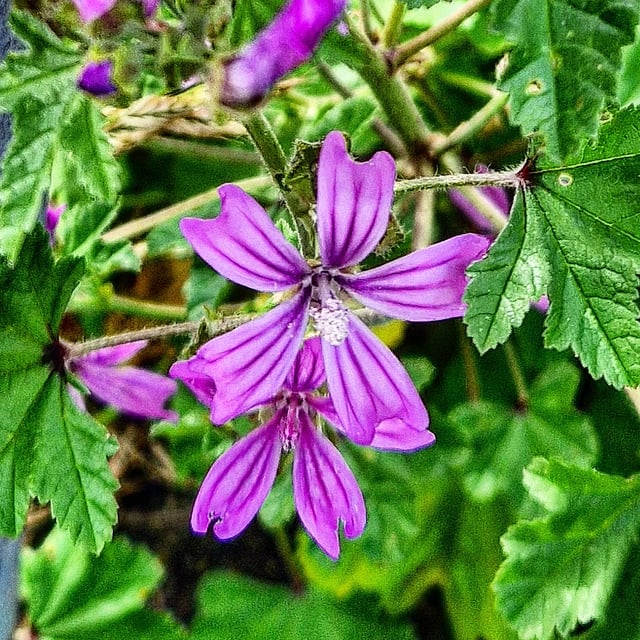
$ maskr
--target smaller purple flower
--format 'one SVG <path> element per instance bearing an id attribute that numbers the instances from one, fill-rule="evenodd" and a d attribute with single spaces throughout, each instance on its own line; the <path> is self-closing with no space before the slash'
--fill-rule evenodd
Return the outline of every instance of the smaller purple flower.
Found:
<path id="1" fill-rule="evenodd" d="M 220 99 L 223 104 L 234 107 L 240 107 L 256 105 L 262 100 L 276 81 L 310 58 L 326 32 L 345 8 L 346 0 L 289 0 L 274 20 L 237 54 L 224 63 L 224 79 Z"/>
<path id="2" fill-rule="evenodd" d="M 62 204 L 56 207 L 49 203 L 46 210 L 44 226 L 49 235 L 51 245 L 55 244 L 55 231 L 61 217 L 67 207 L 67 204 Z"/>
<path id="3" fill-rule="evenodd" d="M 102 61 L 89 62 L 82 68 L 77 80 L 77 86 L 87 92 L 99 97 L 111 95 L 118 91 L 112 80 L 113 70 L 113 63 L 109 60 L 100 60 Z"/>
<path id="4" fill-rule="evenodd" d="M 70 372 L 76 375 L 94 396 L 101 401 L 114 407 L 123 413 L 139 418 L 152 419 L 162 419 L 174 422 L 178 419 L 176 412 L 164 408 L 165 402 L 176 392 L 177 386 L 175 381 L 156 373 L 132 366 L 118 366 L 134 356 L 147 345 L 147 341 L 143 340 L 116 346 L 99 349 L 82 356 L 69 358 L 67 365 Z M 76 392 L 71 392 L 76 403 L 81 396 Z"/>
<path id="5" fill-rule="evenodd" d="M 314 393 L 325 381 L 320 339 L 316 337 L 305 341 L 297 355 L 281 389 L 268 404 L 272 418 L 237 442 L 214 463 L 204 479 L 193 506 L 191 524 L 193 532 L 205 534 L 213 522 L 213 534 L 225 541 L 240 534 L 258 512 L 274 482 L 282 453 L 293 452 L 293 488 L 295 505 L 303 525 L 322 550 L 335 561 L 339 555 L 339 523 L 343 522 L 345 536 L 350 539 L 358 537 L 365 528 L 366 516 L 364 500 L 354 476 L 337 449 L 322 433 L 316 423 L 317 414 L 321 415 L 341 431 L 331 400 Z M 176 363 L 172 368 L 172 375 L 183 380 L 199 398 L 209 398 L 209 383 L 194 366 L 197 362 L 190 360 Z M 408 450 L 408 438 L 397 431 L 392 434 L 378 433 L 371 445 L 382 448 Z M 407 428 L 413 449 L 434 443 L 433 433 L 425 431 L 419 433 Z"/>

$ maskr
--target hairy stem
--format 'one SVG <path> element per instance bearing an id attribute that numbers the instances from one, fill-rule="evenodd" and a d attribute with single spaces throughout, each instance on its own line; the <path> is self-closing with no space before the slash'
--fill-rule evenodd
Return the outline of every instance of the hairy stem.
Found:
<path id="1" fill-rule="evenodd" d="M 247 130 L 263 160 L 272 178 L 280 190 L 295 225 L 303 255 L 314 257 L 315 250 L 314 231 L 314 226 L 310 213 L 311 203 L 295 191 L 288 189 L 284 184 L 288 163 L 286 156 L 270 124 L 262 112 L 255 112 L 243 119 L 243 123 Z"/>
<path id="2" fill-rule="evenodd" d="M 134 238 L 139 236 L 161 224 L 173 219 L 178 218 L 187 213 L 204 205 L 219 201 L 218 187 L 202 193 L 143 217 L 131 221 L 118 226 L 102 234 L 102 240 L 107 243 Z M 235 184 L 243 189 L 248 191 L 269 186 L 270 182 L 268 178 L 260 176 L 237 181 Z"/>
<path id="3" fill-rule="evenodd" d="M 517 175 L 517 171 L 506 170 L 497 172 L 477 173 L 458 173 L 446 175 L 426 176 L 412 179 L 400 180 L 395 183 L 394 190 L 395 194 L 401 194 L 426 189 L 444 189 L 490 185 L 497 186 L 515 188 L 522 186 L 522 179 Z"/>
<path id="4" fill-rule="evenodd" d="M 517 406 L 523 409 L 527 408 L 529 404 L 529 395 L 524 374 L 520 365 L 516 351 L 511 341 L 507 341 L 504 345 L 504 351 L 507 363 L 517 394 Z"/>
<path id="5" fill-rule="evenodd" d="M 382 36 L 382 43 L 384 47 L 389 49 L 396 44 L 400 36 L 402 29 L 402 20 L 406 11 L 406 4 L 400 0 L 395 0 L 395 2 L 385 26 Z"/>
<path id="6" fill-rule="evenodd" d="M 469 0 L 466 4 L 450 14 L 443 20 L 418 36 L 406 42 L 399 46 L 394 50 L 390 52 L 390 59 L 394 67 L 399 67 L 412 56 L 452 31 L 466 19 L 481 9 L 489 5 L 492 0 Z"/>

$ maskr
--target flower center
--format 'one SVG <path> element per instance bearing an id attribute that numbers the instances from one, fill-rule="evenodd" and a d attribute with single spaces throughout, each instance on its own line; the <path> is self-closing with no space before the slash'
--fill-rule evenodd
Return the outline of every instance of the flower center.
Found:
<path id="1" fill-rule="evenodd" d="M 348 310 L 331 289 L 331 275 L 324 270 L 314 274 L 312 281 L 312 293 L 309 313 L 315 329 L 323 339 L 333 346 L 338 346 L 345 340 L 348 334 L 348 327 L 349 317 Z"/>

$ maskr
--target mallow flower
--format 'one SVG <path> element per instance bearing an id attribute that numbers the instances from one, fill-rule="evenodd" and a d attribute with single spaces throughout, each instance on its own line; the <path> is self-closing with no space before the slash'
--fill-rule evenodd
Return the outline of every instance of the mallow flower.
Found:
<path id="1" fill-rule="evenodd" d="M 177 386 L 175 381 L 162 375 L 133 366 L 120 366 L 133 357 L 147 345 L 147 340 L 142 340 L 115 346 L 107 347 L 93 351 L 85 355 L 69 358 L 66 362 L 67 369 L 78 378 L 97 399 L 114 407 L 124 414 L 140 418 L 176 421 L 178 416 L 175 412 L 164 408 L 164 404 L 176 391 Z M 83 399 L 75 387 L 69 385 L 71 394 L 78 405 L 84 406 Z"/>
<path id="2" fill-rule="evenodd" d="M 45 229 L 49 235 L 51 245 L 55 245 L 55 231 L 61 217 L 67 207 L 65 203 L 55 206 L 49 202 L 44 215 L 44 225 Z"/>
<path id="3" fill-rule="evenodd" d="M 461 299 L 466 283 L 465 268 L 484 254 L 489 240 L 473 233 L 455 237 L 367 271 L 357 272 L 353 268 L 373 250 L 384 235 L 389 220 L 395 174 L 394 160 L 387 152 L 378 152 L 365 164 L 351 160 L 340 132 L 329 133 L 320 152 L 317 180 L 317 220 L 320 260 L 309 264 L 284 237 L 264 210 L 254 199 L 233 184 L 220 186 L 221 210 L 217 218 L 210 220 L 184 218 L 180 224 L 183 234 L 202 259 L 227 279 L 262 292 L 284 292 L 281 304 L 261 317 L 205 343 L 187 363 L 173 365 L 169 374 L 182 379 L 211 410 L 211 421 L 218 425 L 267 402 L 282 385 L 291 368 L 306 331 L 308 318 L 320 336 L 329 392 L 340 423 L 351 441 L 370 445 L 376 432 L 411 429 L 423 433 L 428 427 L 428 414 L 409 376 L 395 356 L 346 305 L 346 294 L 381 314 L 412 321 L 428 321 L 461 316 L 466 308 Z"/>
<path id="4" fill-rule="evenodd" d="M 77 86 L 87 92 L 99 97 L 111 95 L 118 91 L 112 80 L 113 72 L 113 63 L 109 60 L 87 62 L 82 68 L 77 79 Z"/>
<path id="5" fill-rule="evenodd" d="M 289 0 L 269 25 L 238 53 L 223 63 L 224 72 L 220 101 L 228 106 L 238 107 L 255 105 L 262 100 L 276 81 L 310 58 L 326 32 L 345 8 L 346 0 Z"/>
<path id="6" fill-rule="evenodd" d="M 237 442 L 212 465 L 199 490 L 192 510 L 191 527 L 195 533 L 205 534 L 213 522 L 212 531 L 219 539 L 227 540 L 241 533 L 257 513 L 273 485 L 282 455 L 291 452 L 293 458 L 292 471 L 294 502 L 302 524 L 323 551 L 336 560 L 340 550 L 338 533 L 341 520 L 346 538 L 357 538 L 364 529 L 366 521 L 365 503 L 357 482 L 338 450 L 323 434 L 317 423 L 320 414 L 340 430 L 330 399 L 315 393 L 324 382 L 320 338 L 307 339 L 297 354 L 280 390 L 269 400 L 265 409 L 272 415 L 265 423 Z M 389 449 L 415 449 L 434 442 L 433 433 L 425 431 L 416 437 L 417 432 L 409 428 L 408 439 L 377 432 L 371 445 Z M 187 361 L 175 364 L 178 373 L 190 366 Z"/>

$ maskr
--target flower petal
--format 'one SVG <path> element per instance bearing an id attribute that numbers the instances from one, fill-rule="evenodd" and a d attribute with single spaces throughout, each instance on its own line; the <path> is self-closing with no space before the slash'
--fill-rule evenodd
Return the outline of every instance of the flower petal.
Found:
<path id="1" fill-rule="evenodd" d="M 163 419 L 171 421 L 177 421 L 177 413 L 164 408 L 165 402 L 176 392 L 177 386 L 174 381 L 162 375 L 139 368 L 127 366 L 121 367 L 105 366 L 83 359 L 75 362 L 73 370 L 96 398 L 126 414 L 140 418 L 157 419 Z"/>
<path id="2" fill-rule="evenodd" d="M 366 510 L 362 494 L 355 478 L 339 452 L 333 444 L 315 429 L 307 414 L 303 412 L 300 415 L 300 429 L 299 438 L 294 452 L 293 473 L 293 488 L 295 505 L 303 525 L 322 550 L 335 561 L 338 557 L 340 550 L 338 534 L 339 522 L 343 521 L 345 537 L 352 539 L 361 535 L 366 523 Z"/>
<path id="3" fill-rule="evenodd" d="M 344 9 L 347 0 L 290 0 L 276 16 L 272 22 L 251 42 L 237 54 L 224 63 L 224 80 L 220 98 L 222 103 L 228 106 L 237 107 L 253 106 L 259 103 L 277 80 L 310 58 L 325 32 Z"/>
<path id="4" fill-rule="evenodd" d="M 401 451 L 405 452 L 414 451 L 435 443 L 435 435 L 427 429 L 417 430 L 403 422 L 395 421 L 385 421 L 377 425 L 373 439 L 369 445 L 373 448 L 388 451 Z M 331 399 L 327 397 L 309 396 L 306 401 L 315 410 L 333 427 L 341 434 L 347 435 L 339 420 Z"/>
<path id="5" fill-rule="evenodd" d="M 211 366 L 209 362 L 196 355 L 187 360 L 174 362 L 169 371 L 169 374 L 172 378 L 181 380 L 191 391 L 199 402 L 210 408 L 213 402 L 216 389 L 215 383 L 209 373 Z"/>
<path id="6" fill-rule="evenodd" d="M 293 365 L 286 378 L 284 383 L 284 387 L 291 391 L 302 393 L 311 393 L 320 386 L 325 380 L 325 375 L 322 357 L 322 352 L 319 337 L 313 337 L 304 341 L 302 347 L 296 356 Z"/>
<path id="7" fill-rule="evenodd" d="M 76 7 L 81 18 L 85 22 L 90 22 L 101 16 L 110 10 L 116 4 L 116 0 L 73 0 L 73 2 Z"/>
<path id="8" fill-rule="evenodd" d="M 113 75 L 113 63 L 109 60 L 103 60 L 89 62 L 82 67 L 77 80 L 77 86 L 87 92 L 99 97 L 111 95 L 117 92 L 117 88 L 114 84 L 112 79 Z"/>
<path id="9" fill-rule="evenodd" d="M 181 231 L 199 256 L 224 277 L 237 283 L 259 291 L 270 292 L 280 291 L 299 283 L 311 271 L 300 254 L 284 237 L 264 210 L 253 198 L 234 185 L 228 184 L 220 187 L 221 211 L 217 218 L 209 220 L 186 218 L 180 222 Z"/>
<path id="10" fill-rule="evenodd" d="M 206 533 L 212 521 L 214 534 L 220 539 L 226 540 L 239 534 L 248 525 L 262 505 L 274 482 L 280 458 L 281 448 L 278 432 L 278 425 L 281 415 L 277 413 L 271 420 L 237 442 L 229 449 L 212 465 L 201 485 L 192 509 L 191 528 L 196 533 Z"/>
<path id="11" fill-rule="evenodd" d="M 412 321 L 431 321 L 462 316 L 466 308 L 462 298 L 467 282 L 465 271 L 469 264 L 481 258 L 490 244 L 490 240 L 477 234 L 463 234 L 417 251 L 376 268 L 356 274 L 341 274 L 336 276 L 335 280 L 360 302 L 368 307 L 386 315 Z"/>
<path id="12" fill-rule="evenodd" d="M 263 316 L 208 342 L 198 350 L 196 357 L 205 361 L 198 369 L 209 377 L 215 393 L 211 402 L 211 419 L 214 424 L 222 424 L 239 415 L 269 402 L 280 389 L 302 343 L 307 320 L 308 292 L 304 290 L 293 298 L 283 303 Z M 204 384 L 200 379 L 198 386 Z"/>
<path id="13" fill-rule="evenodd" d="M 72 370 L 75 362 L 87 362 L 104 367 L 115 366 L 133 358 L 136 354 L 147 346 L 148 340 L 139 340 L 123 344 L 106 347 L 92 351 L 87 354 L 70 360 Z"/>
<path id="14" fill-rule="evenodd" d="M 328 387 L 337 415 L 346 435 L 357 444 L 371 445 L 378 430 L 385 434 L 395 430 L 401 434 L 406 429 L 422 432 L 428 428 L 429 420 L 426 410 L 408 374 L 394 355 L 357 317 L 351 314 L 349 320 L 349 335 L 339 346 L 333 346 L 323 340 L 322 344 Z"/>
<path id="15" fill-rule="evenodd" d="M 395 165 L 392 157 L 384 151 L 376 153 L 368 162 L 362 163 L 353 161 L 347 152 L 343 136 L 335 130 L 327 136 L 321 149 L 318 171 L 317 214 L 318 235 L 322 264 L 326 267 L 341 268 L 357 264 L 373 250 L 385 233 L 389 220 L 395 176 Z"/>

